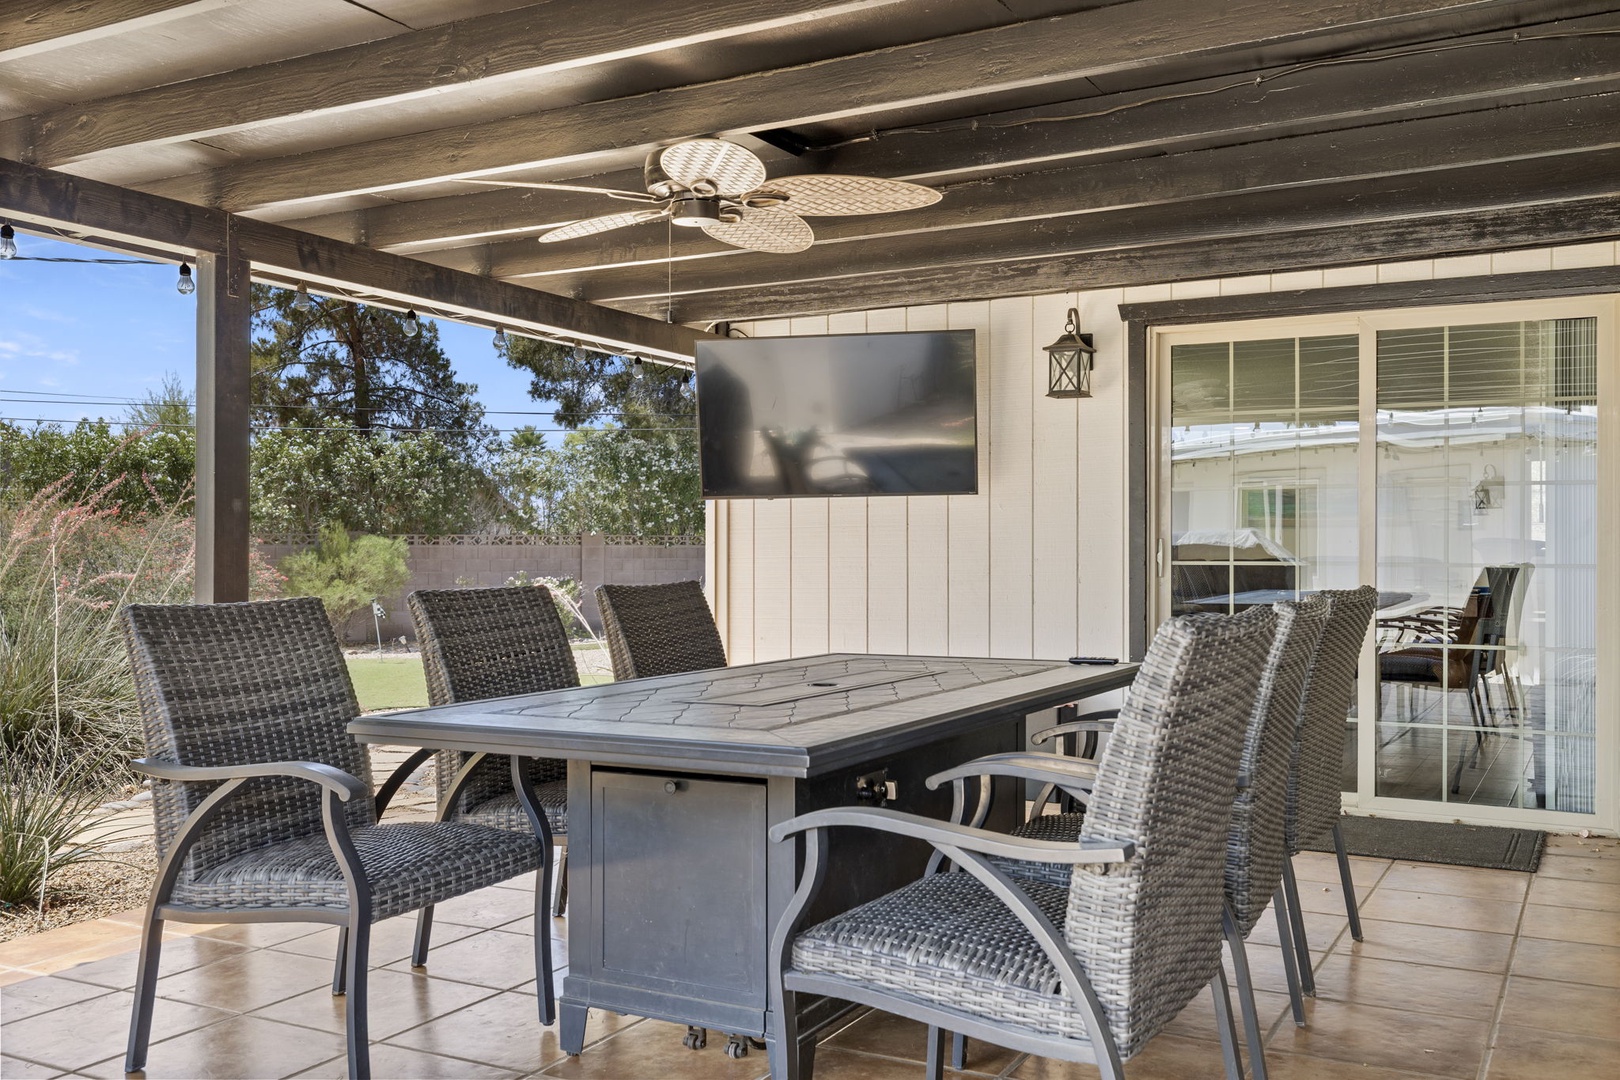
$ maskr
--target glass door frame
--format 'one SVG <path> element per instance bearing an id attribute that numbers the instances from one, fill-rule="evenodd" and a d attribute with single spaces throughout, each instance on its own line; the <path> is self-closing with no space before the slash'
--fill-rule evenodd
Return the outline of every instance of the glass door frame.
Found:
<path id="1" fill-rule="evenodd" d="M 1344 792 L 1344 806 L 1386 817 L 1620 834 L 1620 354 L 1616 347 L 1616 326 L 1620 321 L 1620 296 L 1589 296 L 1549 300 L 1509 301 L 1207 323 L 1148 329 L 1149 498 L 1148 517 L 1154 555 L 1148 604 L 1154 626 L 1171 611 L 1170 355 L 1172 346 L 1291 337 L 1352 334 L 1360 336 L 1359 450 L 1357 458 L 1358 567 L 1361 582 L 1377 581 L 1377 332 L 1424 326 L 1576 318 L 1597 319 L 1598 459 L 1596 771 L 1593 814 L 1398 798 L 1376 795 L 1377 723 L 1357 723 L 1357 790 Z M 1375 635 L 1370 631 L 1363 650 L 1357 716 L 1376 717 L 1380 690 Z"/>

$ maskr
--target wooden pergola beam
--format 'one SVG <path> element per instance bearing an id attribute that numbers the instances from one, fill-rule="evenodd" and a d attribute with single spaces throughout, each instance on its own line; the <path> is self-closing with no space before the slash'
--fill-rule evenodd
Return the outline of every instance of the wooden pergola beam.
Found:
<path id="1" fill-rule="evenodd" d="M 0 62 L 85 43 L 96 38 L 124 32 L 135 26 L 150 26 L 226 6 L 232 0 L 80 0 L 71 4 L 57 0 L 15 0 L 0 9 Z"/>
<path id="2" fill-rule="evenodd" d="M 1223 5 L 1188 5 L 1182 0 L 1136 1 L 702 84 L 272 159 L 262 159 L 143 184 L 147 190 L 240 212 L 541 167 L 569 167 L 588 172 L 590 162 L 646 152 L 673 138 L 767 130 L 909 106 L 984 96 L 1239 50 L 1272 49 L 1294 58 L 1324 55 L 1350 44 L 1362 48 L 1529 21 L 1525 7 L 1488 0 L 1329 0 L 1307 7 L 1279 6 L 1267 0 L 1237 0 Z M 1542 18 L 1556 17 L 1566 6 L 1581 10 L 1578 0 L 1541 5 Z"/>
<path id="3" fill-rule="evenodd" d="M 1348 224 L 1333 227 L 1227 236 L 1216 242 L 1205 239 L 1152 247 L 1087 252 L 1071 255 L 909 269 L 903 272 L 784 283 L 675 298 L 674 314 L 679 319 L 713 321 L 813 315 L 933 302 L 944 296 L 965 300 L 1150 284 L 1430 258 L 1620 238 L 1620 196 L 1603 197 L 1542 205 Z"/>
<path id="4" fill-rule="evenodd" d="M 901 0 L 850 0 L 822 5 L 809 0 L 713 0 L 702 5 L 645 4 L 628 20 L 619 6 L 595 0 L 552 0 L 529 7 L 452 22 L 379 40 L 81 103 L 28 118 L 36 164 L 55 167 L 112 148 L 200 139 L 284 122 L 393 104 L 475 84 L 508 85 L 578 68 L 896 3 Z"/>
<path id="5" fill-rule="evenodd" d="M 1620 13 L 1535 27 L 1535 31 L 1595 35 L 1514 42 L 1511 35 L 1469 40 L 1501 42 L 1477 54 L 1492 62 L 1457 66 L 1449 53 L 1393 56 L 1370 64 L 1340 64 L 1291 72 L 1274 69 L 1245 76 L 1240 84 L 1227 77 L 1093 98 L 1037 109 L 988 115 L 926 132 L 887 132 L 833 151 L 809 153 L 792 170 L 904 177 L 945 185 L 997 171 L 1071 168 L 1126 153 L 1174 154 L 1215 145 L 1233 145 L 1497 108 L 1578 92 L 1589 95 L 1620 85 L 1620 34 L 1597 32 L 1620 30 Z M 603 212 L 603 199 L 580 193 L 469 189 L 473 193 L 410 201 L 283 222 L 313 232 L 402 253 L 476 246 L 535 235 L 550 226 Z M 641 189 L 640 169 L 572 180 L 602 187 Z M 627 246 L 618 236 L 603 236 L 597 254 Z M 1142 166 L 1109 164 L 1097 171 L 1136 175 Z M 503 253 L 495 251 L 492 263 L 504 265 Z M 591 250 L 569 244 L 570 253 Z M 962 204 L 954 193 L 947 206 Z"/>
<path id="6" fill-rule="evenodd" d="M 1173 228 L 1212 227 L 1226 213 L 1245 214 L 1260 193 L 1302 189 L 1292 201 L 1272 201 L 1306 221 L 1330 213 L 1340 197 L 1371 212 L 1390 211 L 1389 194 L 1402 191 L 1459 209 L 1507 200 L 1544 201 L 1567 197 L 1579 185 L 1620 183 L 1601 169 L 1616 156 L 1592 151 L 1620 147 L 1620 92 L 1442 118 L 1003 178 L 994 184 L 968 183 L 945 188 L 942 202 L 921 210 L 885 216 L 814 220 L 818 244 L 807 252 L 775 256 L 744 252 L 683 234 L 671 248 L 677 278 L 711 289 L 893 267 L 985 257 L 1000 246 L 1061 243 L 1074 234 L 1144 244 L 1147 223 Z M 623 236 L 551 245 L 515 241 L 467 251 L 428 252 L 422 257 L 452 265 L 469 256 L 502 279 L 533 275 L 552 290 L 604 300 L 665 288 L 665 231 L 648 226 L 621 230 Z M 1121 218 L 1115 211 L 1158 209 Z"/>
<path id="7" fill-rule="evenodd" d="M 0 211 L 23 221 L 35 221 L 186 255 L 193 253 L 223 254 L 233 247 L 250 263 L 293 280 L 306 280 L 344 290 L 359 290 L 452 317 L 482 318 L 534 333 L 590 342 L 607 349 L 682 360 L 690 357 L 701 332 L 637 315 L 262 222 L 0 158 Z"/>

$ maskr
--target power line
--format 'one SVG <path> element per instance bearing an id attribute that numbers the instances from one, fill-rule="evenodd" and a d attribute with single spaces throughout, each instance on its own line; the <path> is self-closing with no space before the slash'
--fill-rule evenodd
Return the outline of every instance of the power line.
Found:
<path id="1" fill-rule="evenodd" d="M 475 438 L 482 436 L 534 432 L 549 434 L 565 434 L 578 431 L 609 433 L 669 432 L 696 433 L 696 426 L 645 425 L 610 427 L 535 427 L 463 429 L 440 427 L 379 426 L 366 431 L 353 427 L 299 426 L 286 427 L 272 424 L 254 423 L 249 427 L 256 433 L 279 431 L 318 432 L 342 432 L 365 436 L 387 434 L 450 434 Z M 195 424 L 144 423 L 99 418 L 91 422 L 144 429 L 195 431 Z M 68 420 L 57 418 L 0 416 L 0 423 L 60 424 L 92 419 Z"/>

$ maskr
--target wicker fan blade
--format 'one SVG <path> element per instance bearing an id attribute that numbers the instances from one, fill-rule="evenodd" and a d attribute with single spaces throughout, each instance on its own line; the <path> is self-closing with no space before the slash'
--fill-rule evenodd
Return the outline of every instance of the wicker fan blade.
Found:
<path id="1" fill-rule="evenodd" d="M 716 139 L 693 139 L 667 147 L 659 155 L 659 165 L 667 176 L 678 185 L 689 190 L 706 181 L 714 186 L 716 194 L 734 198 L 753 190 L 765 181 L 766 173 L 763 163 L 750 151 L 736 144 Z"/>
<path id="2" fill-rule="evenodd" d="M 785 208 L 797 214 L 813 216 L 842 216 L 894 212 L 924 207 L 940 200 L 941 194 L 932 188 L 908 182 L 872 177 L 825 174 L 802 174 L 777 177 L 761 185 L 764 194 L 777 193 L 788 196 Z"/>
<path id="3" fill-rule="evenodd" d="M 614 198 L 644 202 L 659 202 L 660 200 L 648 193 L 581 185 L 540 182 L 506 181 L 466 179 L 457 182 L 475 185 L 508 188 L 520 188 L 577 192 L 599 194 Z"/>
<path id="4" fill-rule="evenodd" d="M 661 210 L 639 210 L 579 220 L 547 231 L 538 238 L 541 243 L 550 243 L 592 235 L 635 224 L 662 218 L 666 212 Z"/>
<path id="5" fill-rule="evenodd" d="M 809 225 L 793 213 L 773 208 L 762 209 L 742 207 L 737 209 L 741 217 L 735 222 L 718 222 L 702 226 L 708 235 L 722 242 L 737 247 L 757 251 L 775 253 L 794 253 L 810 248 L 815 237 Z"/>

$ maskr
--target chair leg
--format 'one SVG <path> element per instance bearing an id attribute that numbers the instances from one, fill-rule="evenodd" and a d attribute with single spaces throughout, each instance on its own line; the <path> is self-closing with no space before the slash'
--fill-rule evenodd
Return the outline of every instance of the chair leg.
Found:
<path id="1" fill-rule="evenodd" d="M 333 996 L 342 996 L 346 991 L 347 954 L 348 950 L 348 926 L 341 926 L 339 930 L 331 992 Z"/>
<path id="2" fill-rule="evenodd" d="M 555 990 L 553 984 L 553 975 L 551 941 L 551 927 L 548 919 L 553 861 L 549 850 L 536 880 L 534 907 L 534 934 L 540 1020 L 541 1026 L 550 1026 L 556 1018 Z"/>
<path id="3" fill-rule="evenodd" d="M 558 918 L 563 917 L 566 913 L 568 894 L 568 850 L 566 846 L 562 847 L 560 856 L 555 854 L 558 849 L 554 843 L 553 852 L 557 862 L 557 873 L 552 906 L 552 916 Z"/>
<path id="4" fill-rule="evenodd" d="M 1340 824 L 1336 822 L 1333 827 L 1332 832 L 1344 899 L 1351 933 L 1354 940 L 1362 942 L 1363 936 L 1358 904 L 1350 865 L 1343 838 Z"/>
<path id="5" fill-rule="evenodd" d="M 1284 859 L 1283 866 L 1283 886 L 1293 935 L 1297 970 L 1302 990 L 1307 995 L 1315 996 L 1314 978 L 1296 879 L 1290 857 Z"/>
<path id="6" fill-rule="evenodd" d="M 960 1033 L 953 1033 L 952 1040 L 951 1067 L 959 1071 L 965 1070 L 966 1066 L 967 1040 L 966 1036 Z"/>
<path id="7" fill-rule="evenodd" d="M 771 1035 L 767 1046 L 768 1061 L 771 1080 L 800 1080 L 801 1076 L 809 1078 L 810 1068 L 801 1073 L 802 1062 L 799 1052 L 796 994 L 784 989 L 782 993 L 782 1007 L 773 1009 L 771 1024 Z M 773 978 L 781 978 L 780 974 L 775 974 Z"/>
<path id="8" fill-rule="evenodd" d="M 414 938 L 410 964 L 414 967 L 424 967 L 428 957 L 434 909 L 433 905 L 428 905 L 419 910 Z"/>
<path id="9" fill-rule="evenodd" d="M 140 948 L 137 984 L 134 988 L 134 1000 L 126 1054 L 125 1073 L 141 1071 L 145 1065 L 149 1043 L 155 996 L 155 985 L 162 942 L 163 920 L 155 917 L 149 910 Z"/>
<path id="10" fill-rule="evenodd" d="M 943 1080 L 943 1073 L 946 1054 L 946 1040 L 951 1033 L 934 1026 L 929 1026 L 927 1030 L 927 1052 L 925 1068 L 925 1080 Z"/>
<path id="11" fill-rule="evenodd" d="M 1216 1024 L 1221 1040 L 1223 1062 L 1228 1080 L 1243 1080 L 1243 1067 L 1231 1004 L 1229 989 L 1223 967 L 1217 966 L 1215 976 L 1210 985 L 1214 1004 Z M 1107 1077 L 1108 1071 L 1099 1070 Z"/>
<path id="12" fill-rule="evenodd" d="M 1253 1071 L 1254 1080 L 1267 1080 L 1263 1049 L 1264 1033 L 1261 1029 L 1254 994 L 1253 984 L 1247 960 L 1245 944 L 1229 906 L 1223 914 L 1223 931 L 1232 960 L 1239 1003 Z"/>
<path id="13" fill-rule="evenodd" d="M 357 920 L 347 928 L 346 976 L 347 992 L 345 1007 L 349 1073 L 350 1080 L 370 1080 L 369 1033 L 367 1018 L 367 983 L 370 923 Z"/>
<path id="14" fill-rule="evenodd" d="M 1295 954 L 1291 924 L 1283 889 L 1280 884 L 1273 897 L 1273 911 L 1276 919 L 1285 975 L 1288 986 L 1292 1013 L 1295 1025 L 1303 1028 L 1306 1024 L 1303 999 L 1298 971 L 1298 960 Z"/>

